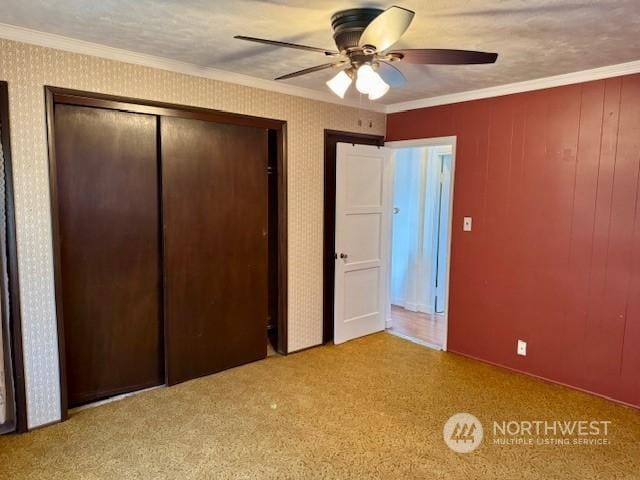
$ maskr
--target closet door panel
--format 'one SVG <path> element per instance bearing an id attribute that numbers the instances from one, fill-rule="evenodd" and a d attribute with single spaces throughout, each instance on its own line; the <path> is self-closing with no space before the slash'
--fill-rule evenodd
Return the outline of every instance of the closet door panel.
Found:
<path id="1" fill-rule="evenodd" d="M 161 117 L 161 129 L 165 294 L 165 323 L 167 331 L 167 376 L 169 385 L 234 367 L 265 357 L 268 296 L 268 253 L 267 130 L 250 127 L 171 117 Z"/>
<path id="2" fill-rule="evenodd" d="M 164 383 L 161 297 L 160 241 L 157 134 L 157 117 L 96 108 L 57 104 L 55 108 L 55 163 L 59 236 L 59 268 L 67 373 L 68 402 L 71 407 L 110 396 Z"/>

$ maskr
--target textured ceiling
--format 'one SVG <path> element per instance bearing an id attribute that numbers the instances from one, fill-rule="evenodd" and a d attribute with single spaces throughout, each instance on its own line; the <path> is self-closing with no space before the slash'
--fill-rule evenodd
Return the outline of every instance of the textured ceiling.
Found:
<path id="1" fill-rule="evenodd" d="M 398 46 L 406 48 L 459 48 L 499 52 L 500 56 L 496 65 L 460 66 L 429 66 L 399 65 L 409 80 L 405 87 L 391 90 L 380 102 L 386 104 L 471 90 L 631 61 L 640 59 L 640 0 L 580 0 L 570 1 L 548 0 L 398 0 L 397 4 L 416 11 L 416 18 Z M 327 48 L 334 48 L 329 18 L 337 10 L 358 6 L 377 6 L 385 8 L 394 3 L 326 0 L 163 0 L 102 0 L 98 2 L 83 0 L 2 0 L 0 22 L 120 48 L 269 79 L 279 75 L 326 62 L 321 54 L 256 45 L 233 39 L 233 35 L 241 34 L 302 43 Z M 326 91 L 324 83 L 334 73 L 326 71 L 286 81 L 294 85 Z M 357 99 L 353 88 L 349 95 Z"/>

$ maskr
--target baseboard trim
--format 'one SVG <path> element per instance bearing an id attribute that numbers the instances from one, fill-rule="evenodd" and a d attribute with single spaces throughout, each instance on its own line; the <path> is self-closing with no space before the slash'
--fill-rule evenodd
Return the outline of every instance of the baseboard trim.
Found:
<path id="1" fill-rule="evenodd" d="M 387 333 L 403 339 L 422 346 L 438 351 L 443 351 L 442 347 L 416 338 L 412 337 L 396 332 L 392 330 L 388 330 Z"/>
<path id="2" fill-rule="evenodd" d="M 119 401 L 129 397 L 135 396 L 140 394 L 167 387 L 167 384 L 162 384 L 140 389 L 125 393 L 115 395 L 99 400 L 76 407 L 68 409 L 69 414 L 77 413 L 83 410 L 91 409 L 97 407 L 107 404 Z"/>
<path id="3" fill-rule="evenodd" d="M 300 353 L 312 349 L 326 345 L 333 344 L 333 341 L 332 341 L 325 344 L 323 343 L 316 344 L 305 347 L 300 348 L 296 350 L 292 350 L 288 351 L 286 355 L 283 356 L 288 356 L 294 354 Z"/>
<path id="4" fill-rule="evenodd" d="M 393 306 L 399 307 L 411 312 L 418 313 L 422 313 L 430 315 L 436 314 L 435 309 L 432 305 L 412 303 L 408 302 L 400 302 L 402 303 L 392 301 L 391 304 Z"/>
<path id="5" fill-rule="evenodd" d="M 495 362 L 454 350 L 448 349 L 447 351 L 454 354 L 489 365 L 543 381 L 552 384 L 560 386 L 604 399 L 620 405 L 632 408 L 636 410 L 640 410 L 640 405 L 636 405 L 605 395 L 559 381 L 511 367 Z"/>

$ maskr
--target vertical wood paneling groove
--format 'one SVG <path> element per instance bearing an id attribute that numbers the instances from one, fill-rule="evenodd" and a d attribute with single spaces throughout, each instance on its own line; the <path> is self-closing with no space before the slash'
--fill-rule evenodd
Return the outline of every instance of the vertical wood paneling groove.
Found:
<path id="1" fill-rule="evenodd" d="M 491 133 L 492 121 L 494 121 L 493 109 L 490 105 L 487 109 L 486 130 L 487 130 L 486 137 L 485 163 L 483 168 L 484 176 L 482 184 L 483 185 L 482 200 L 481 218 L 487 218 L 487 202 L 488 190 L 487 186 L 489 182 L 490 167 L 491 163 L 489 160 L 489 153 L 491 150 Z M 482 232 L 486 233 L 486 229 Z"/>
<path id="2" fill-rule="evenodd" d="M 635 255 L 634 244 L 637 248 L 638 242 L 634 242 L 638 220 L 638 203 L 640 195 L 640 136 L 638 132 L 640 128 L 640 113 L 638 113 L 638 102 L 640 98 L 640 81 L 633 78 L 623 78 L 623 92 L 627 95 L 623 98 L 630 97 L 627 102 L 622 103 L 623 96 L 621 94 L 621 106 L 630 117 L 623 126 L 625 135 L 621 135 L 624 140 L 628 134 L 630 144 L 626 149 L 623 141 L 622 153 L 629 155 L 629 173 L 632 174 L 635 165 L 635 175 L 634 188 L 630 189 L 629 194 L 633 196 L 633 213 L 629 212 L 632 226 L 629 236 L 628 258 L 625 263 L 631 266 L 628 273 L 628 278 L 625 284 L 625 292 L 623 314 L 624 321 L 622 327 L 622 345 L 620 352 L 619 368 L 618 373 L 622 373 L 623 369 L 625 346 L 625 337 L 627 333 L 627 326 L 630 321 L 629 313 L 629 305 L 632 293 L 632 286 L 635 261 Z"/>
<path id="3" fill-rule="evenodd" d="M 630 256 L 630 264 L 632 267 L 631 273 L 628 284 L 628 293 L 625 304 L 624 312 L 625 319 L 622 340 L 622 345 L 620 351 L 620 367 L 619 372 L 622 374 L 624 362 L 625 340 L 627 330 L 627 326 L 629 322 L 629 307 L 632 294 L 632 285 L 634 277 L 633 274 L 636 263 L 636 257 L 635 252 L 632 248 Z M 637 235 L 639 210 L 638 206 L 640 202 L 640 159 L 638 162 L 638 167 L 636 177 L 636 194 L 634 212 L 634 217 L 632 233 L 632 241 Z M 632 242 L 632 244 L 638 244 L 639 242 Z"/>
<path id="4" fill-rule="evenodd" d="M 449 323 L 449 349 L 640 406 L 640 109 L 640 74 L 582 84 L 393 114 L 387 118 L 387 140 L 456 135 L 458 140 L 454 197 Z M 515 354 L 516 339 L 528 340 L 528 356 L 520 357 Z M 473 216 L 474 232 L 461 232 L 462 216 Z"/>
<path id="5" fill-rule="evenodd" d="M 619 291 L 622 281 L 621 277 L 625 275 L 625 271 L 616 272 L 611 278 L 612 263 L 620 250 L 624 250 L 624 232 L 621 236 L 611 231 L 615 226 L 615 213 L 624 214 L 625 206 L 620 204 L 616 209 L 616 199 L 620 194 L 624 194 L 624 177 L 630 172 L 623 171 L 623 178 L 619 179 L 621 163 L 624 159 L 624 152 L 620 153 L 621 129 L 624 118 L 623 114 L 624 80 L 623 78 L 620 84 L 620 95 L 618 103 L 618 118 L 613 169 L 613 181 L 611 193 L 609 224 L 607 239 L 604 299 L 603 303 L 606 307 L 606 316 L 611 318 L 604 322 L 605 314 L 600 318 L 600 325 L 606 325 L 612 335 L 619 331 L 620 337 L 619 343 L 613 339 L 614 347 L 623 343 L 624 327 L 624 318 L 617 308 L 620 304 Z M 620 361 L 616 365 L 612 363 L 612 372 L 620 372 L 622 365 Z M 612 253 L 611 245 L 612 241 L 618 243 Z M 612 283 L 618 283 L 612 291 Z M 624 253 L 620 252 L 622 258 Z"/>
<path id="6" fill-rule="evenodd" d="M 615 139 L 615 145 L 613 151 L 613 162 L 612 183 L 609 204 L 609 210 L 607 232 L 607 240 L 605 258 L 604 283 L 604 299 L 606 302 L 606 287 L 608 283 L 609 273 L 610 246 L 611 240 L 611 230 L 613 215 L 613 210 L 616 181 L 618 148 L 620 137 L 620 127 L 622 98 L 622 82 L 621 80 L 618 94 L 617 117 L 617 121 Z M 599 326 L 602 327 L 602 321 L 603 315 L 600 319 Z"/>
<path id="7" fill-rule="evenodd" d="M 580 143 L 582 128 L 582 121 L 584 97 L 584 86 L 580 85 L 577 94 L 579 101 L 578 110 L 577 127 L 575 141 L 575 152 L 573 178 L 571 197 L 570 217 L 568 237 L 568 245 L 566 257 L 565 270 L 571 281 L 572 279 L 572 258 L 574 247 L 574 228 L 575 224 L 574 217 L 576 206 L 577 189 L 580 158 Z M 568 319 L 572 312 L 570 310 L 575 304 L 575 296 L 568 290 L 566 300 L 562 306 L 561 323 L 561 329 L 559 337 L 560 343 L 571 341 L 571 331 L 568 327 Z M 565 351 L 562 359 L 564 366 L 569 359 Z M 566 367 L 561 373 L 563 379 L 566 379 Z"/>
<path id="8" fill-rule="evenodd" d="M 621 354 L 621 377 L 626 380 L 626 388 L 635 393 L 635 400 L 631 403 L 640 404 L 640 376 L 638 372 L 640 365 L 640 349 L 638 345 L 640 341 L 640 151 L 637 155 L 638 164 L 636 200 L 633 233 L 633 244 L 635 248 L 632 253 L 631 272 L 631 283 L 625 311 L 626 317 L 625 329 Z"/>
<path id="9" fill-rule="evenodd" d="M 603 120 L 602 137 L 599 162 L 600 166 L 598 174 L 598 187 L 596 193 L 596 212 L 593 243 L 586 324 L 586 337 L 584 353 L 584 368 L 591 373 L 583 379 L 586 389 L 596 389 L 598 380 L 604 385 L 608 380 L 603 373 L 608 355 L 607 348 L 603 341 L 609 333 L 603 330 L 603 326 L 600 319 L 607 313 L 603 301 L 606 289 L 607 250 L 609 241 L 611 214 L 611 204 L 614 180 L 615 152 L 620 114 L 620 79 L 610 79 L 605 81 L 605 115 Z"/>
<path id="10" fill-rule="evenodd" d="M 606 82 L 602 82 L 603 93 L 602 96 L 602 109 L 599 133 L 598 138 L 599 139 L 598 148 L 597 168 L 595 182 L 595 192 L 593 196 L 593 211 L 589 250 L 589 265 L 587 273 L 586 294 L 585 303 L 590 297 L 592 281 L 594 252 L 598 206 L 598 193 L 600 189 L 602 162 L 602 156 L 603 142 L 605 123 L 606 101 Z M 585 346 L 587 342 L 588 330 L 586 327 L 588 320 L 588 315 L 589 309 L 587 304 L 584 309 L 584 324 L 582 340 L 582 345 Z M 582 354 L 586 353 L 583 347 Z"/>
<path id="11" fill-rule="evenodd" d="M 579 135 L 577 141 L 576 170 L 574 189 L 574 205 L 571 224 L 571 249 L 569 255 L 568 282 L 568 293 L 564 311 L 564 329 L 563 342 L 575 342 L 576 348 L 576 355 L 565 355 L 564 373 L 570 378 L 573 371 L 582 372 L 580 363 L 584 357 L 586 337 L 585 321 L 587 310 L 586 304 L 589 290 L 596 205 L 595 200 L 599 164 L 601 135 L 604 107 L 604 84 L 591 84 L 581 86 L 580 102 Z M 595 136 L 594 131 L 599 132 Z M 580 339 L 576 343 L 575 338 Z"/>
<path id="12" fill-rule="evenodd" d="M 513 146 L 515 123 L 515 112 L 512 112 L 510 125 L 509 146 L 508 166 L 507 177 L 508 181 L 507 181 L 506 204 L 506 214 L 508 218 L 512 210 L 510 208 L 511 204 L 510 199 L 511 199 L 512 185 L 511 178 L 512 180 L 512 168 Z"/>

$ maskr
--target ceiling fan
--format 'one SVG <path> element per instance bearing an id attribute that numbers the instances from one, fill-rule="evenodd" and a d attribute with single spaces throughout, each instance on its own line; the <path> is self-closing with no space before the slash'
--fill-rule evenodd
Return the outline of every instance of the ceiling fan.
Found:
<path id="1" fill-rule="evenodd" d="M 389 50 L 391 46 L 397 42 L 409 27 L 415 15 L 413 11 L 397 6 L 393 6 L 385 10 L 374 8 L 356 8 L 337 12 L 330 18 L 338 51 L 291 43 L 238 35 L 233 38 L 270 45 L 322 53 L 327 57 L 332 57 L 334 61 L 280 76 L 275 80 L 284 80 L 331 68 L 340 69 L 339 73 L 326 83 L 335 94 L 342 98 L 355 78 L 355 87 L 360 93 L 368 95 L 369 99 L 376 100 L 386 94 L 390 87 L 399 87 L 405 84 L 406 78 L 392 63 L 457 65 L 494 63 L 498 57 L 496 53 L 462 50 L 440 49 L 407 49 Z"/>

